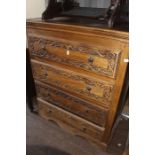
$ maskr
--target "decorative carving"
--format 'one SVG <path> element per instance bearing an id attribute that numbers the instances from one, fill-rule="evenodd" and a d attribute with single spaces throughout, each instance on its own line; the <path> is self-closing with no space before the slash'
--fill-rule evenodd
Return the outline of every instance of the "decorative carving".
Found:
<path id="1" fill-rule="evenodd" d="M 64 88 L 68 90 L 71 90 L 76 93 L 84 95 L 88 97 L 104 103 L 105 105 L 109 106 L 110 101 L 111 101 L 113 89 L 113 85 L 108 84 L 102 81 L 96 80 L 92 78 L 75 73 L 76 72 L 65 71 L 59 68 L 56 68 L 52 66 L 48 66 L 33 62 L 32 64 L 33 74 L 36 79 L 43 81 L 47 83 L 52 83 L 52 84 L 62 88 Z M 80 83 L 84 83 L 86 87 L 82 89 L 83 88 L 76 87 L 70 83 L 59 80 L 59 77 L 66 79 L 66 78 L 69 79 L 77 81 Z M 88 91 L 88 87 L 94 88 L 95 87 L 99 88 L 101 92 L 102 90 L 103 92 L 103 96 L 95 94 L 92 90 Z M 55 75 L 53 76 L 58 76 L 57 80 L 51 77 L 51 78 L 47 75 L 51 73 Z M 45 74 L 46 73 L 48 74 Z"/>
<path id="2" fill-rule="evenodd" d="M 65 124 L 65 128 L 66 126 L 66 125 L 70 128 L 78 130 L 76 131 L 81 131 L 88 135 L 92 135 L 90 136 L 93 137 L 98 140 L 101 140 L 104 133 L 105 128 L 90 124 L 89 122 L 79 119 L 80 118 L 75 115 L 71 115 L 65 111 L 53 105 L 49 105 L 48 103 L 44 102 L 40 99 L 40 100 L 38 99 L 39 110 L 39 114 L 43 117 L 49 120 L 53 120 L 57 122 L 61 125 Z"/>
<path id="3" fill-rule="evenodd" d="M 116 71 L 118 64 L 118 60 L 120 56 L 120 53 L 115 53 L 109 50 L 103 49 L 92 48 L 92 47 L 81 45 L 73 45 L 55 40 L 39 39 L 41 38 L 33 37 L 29 37 L 29 42 L 31 54 L 33 56 L 41 57 L 50 60 L 58 62 L 65 64 L 69 64 L 78 68 L 83 68 L 81 69 L 92 71 L 98 73 L 103 74 L 109 77 L 115 77 Z M 96 66 L 93 63 L 93 58 L 90 56 L 88 60 L 88 63 L 85 63 L 79 60 L 77 61 L 70 58 L 71 57 L 66 58 L 60 57 L 55 54 L 51 53 L 46 50 L 46 46 L 50 46 L 56 48 L 61 48 L 72 51 L 73 52 L 79 52 L 88 54 L 93 56 L 93 55 L 101 57 L 107 60 L 108 62 L 108 66 L 107 68 Z M 38 43 L 39 46 L 38 49 L 35 49 L 34 47 L 35 43 Z M 91 64 L 90 62 L 91 60 Z"/>
<path id="4" fill-rule="evenodd" d="M 58 90 L 51 87 L 49 87 L 42 85 L 36 83 L 37 96 L 49 102 L 51 102 L 55 105 L 65 109 L 70 112 L 74 113 L 85 118 L 90 121 L 91 121 L 96 124 L 103 126 L 104 126 L 105 122 L 104 123 L 106 116 L 107 112 L 102 110 L 101 109 L 88 103 L 75 97 L 71 96 L 67 94 L 62 91 L 58 91 Z M 67 100 L 70 102 L 60 102 L 60 98 L 64 100 L 64 101 Z M 57 97 L 54 97 L 55 96 Z"/>

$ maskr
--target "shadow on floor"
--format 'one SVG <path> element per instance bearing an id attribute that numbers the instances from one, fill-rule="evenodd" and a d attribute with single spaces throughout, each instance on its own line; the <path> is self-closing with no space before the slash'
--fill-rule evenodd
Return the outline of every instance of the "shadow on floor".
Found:
<path id="1" fill-rule="evenodd" d="M 41 146 L 37 145 L 39 146 L 35 145 L 28 145 L 26 146 L 27 150 L 26 155 L 70 155 L 70 154 L 63 151 L 59 150 L 58 149 L 47 146 Z"/>

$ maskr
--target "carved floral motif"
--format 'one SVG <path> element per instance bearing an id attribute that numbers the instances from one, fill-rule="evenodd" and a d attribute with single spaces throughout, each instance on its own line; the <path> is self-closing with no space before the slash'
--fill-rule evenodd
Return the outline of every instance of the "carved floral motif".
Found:
<path id="1" fill-rule="evenodd" d="M 116 71 L 118 64 L 118 60 L 120 56 L 120 53 L 115 53 L 105 49 L 101 49 L 93 48 L 88 46 L 80 45 L 73 45 L 63 42 L 55 40 L 39 39 L 41 38 L 34 37 L 30 37 L 29 40 L 29 45 L 32 57 L 33 56 L 35 56 L 45 58 L 49 60 L 55 61 L 58 62 L 65 64 L 69 64 L 78 68 L 80 68 L 98 73 L 103 74 L 110 77 L 115 77 Z M 50 46 L 56 48 L 60 48 L 72 51 L 73 52 L 79 52 L 97 56 L 101 57 L 107 60 L 108 62 L 108 66 L 107 68 L 96 66 L 92 63 L 83 63 L 85 62 L 78 60 L 79 61 L 72 60 L 74 59 L 60 57 L 55 54 L 51 53 L 46 50 L 46 46 Z M 36 42 L 39 46 L 38 49 L 35 49 L 34 45 Z"/>
<path id="2" fill-rule="evenodd" d="M 33 74 L 36 79 L 43 81 L 47 83 L 51 83 L 59 87 L 64 88 L 68 90 L 71 90 L 76 93 L 88 96 L 88 97 L 104 103 L 105 104 L 109 105 L 110 102 L 112 97 L 113 91 L 113 85 L 108 84 L 102 81 L 96 80 L 92 78 L 85 76 L 83 76 L 74 72 L 70 72 L 50 66 L 50 67 L 48 66 L 36 63 L 32 63 Z M 48 77 L 48 74 L 50 74 L 50 72 L 54 75 L 59 76 L 57 77 L 62 77 L 73 80 L 81 82 L 85 84 L 86 88 L 81 89 L 83 88 L 76 87 L 69 83 L 64 83 L 63 81 L 56 79 L 58 80 Z M 101 91 L 103 91 L 103 95 L 101 96 L 97 95 L 89 90 L 88 87 L 91 88 L 96 87 L 100 88 Z"/>
<path id="3" fill-rule="evenodd" d="M 61 107 L 80 116 L 86 117 L 89 120 L 99 125 L 101 125 L 103 126 L 105 122 L 104 121 L 106 116 L 106 112 L 102 110 L 101 109 L 91 105 L 86 102 L 75 97 L 69 95 L 61 91 L 59 91 L 56 89 L 50 87 L 46 87 L 42 85 L 36 84 L 37 92 L 38 97 L 39 97 L 48 101 L 48 102 L 52 102 L 53 104 Z M 55 98 L 51 96 L 54 95 L 58 97 L 58 98 L 60 97 L 70 101 L 68 105 L 68 103 L 62 103 L 58 100 Z M 78 108 L 80 105 L 82 110 L 83 111 L 77 110 L 76 110 L 76 104 Z M 96 114 L 95 115 L 95 117 L 93 117 L 92 113 Z"/>

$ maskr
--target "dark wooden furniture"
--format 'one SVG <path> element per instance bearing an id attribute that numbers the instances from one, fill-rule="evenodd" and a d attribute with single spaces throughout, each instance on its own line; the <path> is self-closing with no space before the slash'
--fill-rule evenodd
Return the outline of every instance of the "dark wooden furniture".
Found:
<path id="1" fill-rule="evenodd" d="M 123 29 L 128 29 L 129 27 L 129 0 L 108 0 L 111 1 L 111 5 L 109 7 L 105 8 L 104 8 L 101 6 L 98 8 L 88 6 L 82 7 L 80 5 L 81 2 L 79 2 L 75 0 L 59 0 L 61 1 L 53 0 L 49 0 L 48 6 L 42 14 L 42 19 L 45 21 L 49 22 L 54 19 L 52 18 L 61 17 L 68 17 L 68 21 L 70 22 L 70 21 L 78 23 L 94 23 L 92 24 L 99 23 L 103 25 L 101 26 L 113 27 L 117 27 Z"/>
<path id="2" fill-rule="evenodd" d="M 61 24 L 54 22 L 46 22 L 39 19 L 27 20 L 27 31 L 28 43 L 31 60 L 31 65 L 37 94 L 36 97 L 38 104 L 38 114 L 49 120 L 54 120 L 61 126 L 78 135 L 83 136 L 105 147 L 107 145 L 114 123 L 115 118 L 118 110 L 119 102 L 127 69 L 128 49 L 128 32 L 119 31 L 105 28 L 89 27 L 71 24 Z"/>

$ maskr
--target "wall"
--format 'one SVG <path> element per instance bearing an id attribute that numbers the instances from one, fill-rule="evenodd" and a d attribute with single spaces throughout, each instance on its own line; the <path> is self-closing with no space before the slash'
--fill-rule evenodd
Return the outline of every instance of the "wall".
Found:
<path id="1" fill-rule="evenodd" d="M 45 0 L 26 0 L 26 16 L 27 20 L 29 18 L 36 18 L 41 17 L 42 13 L 45 9 Z"/>

